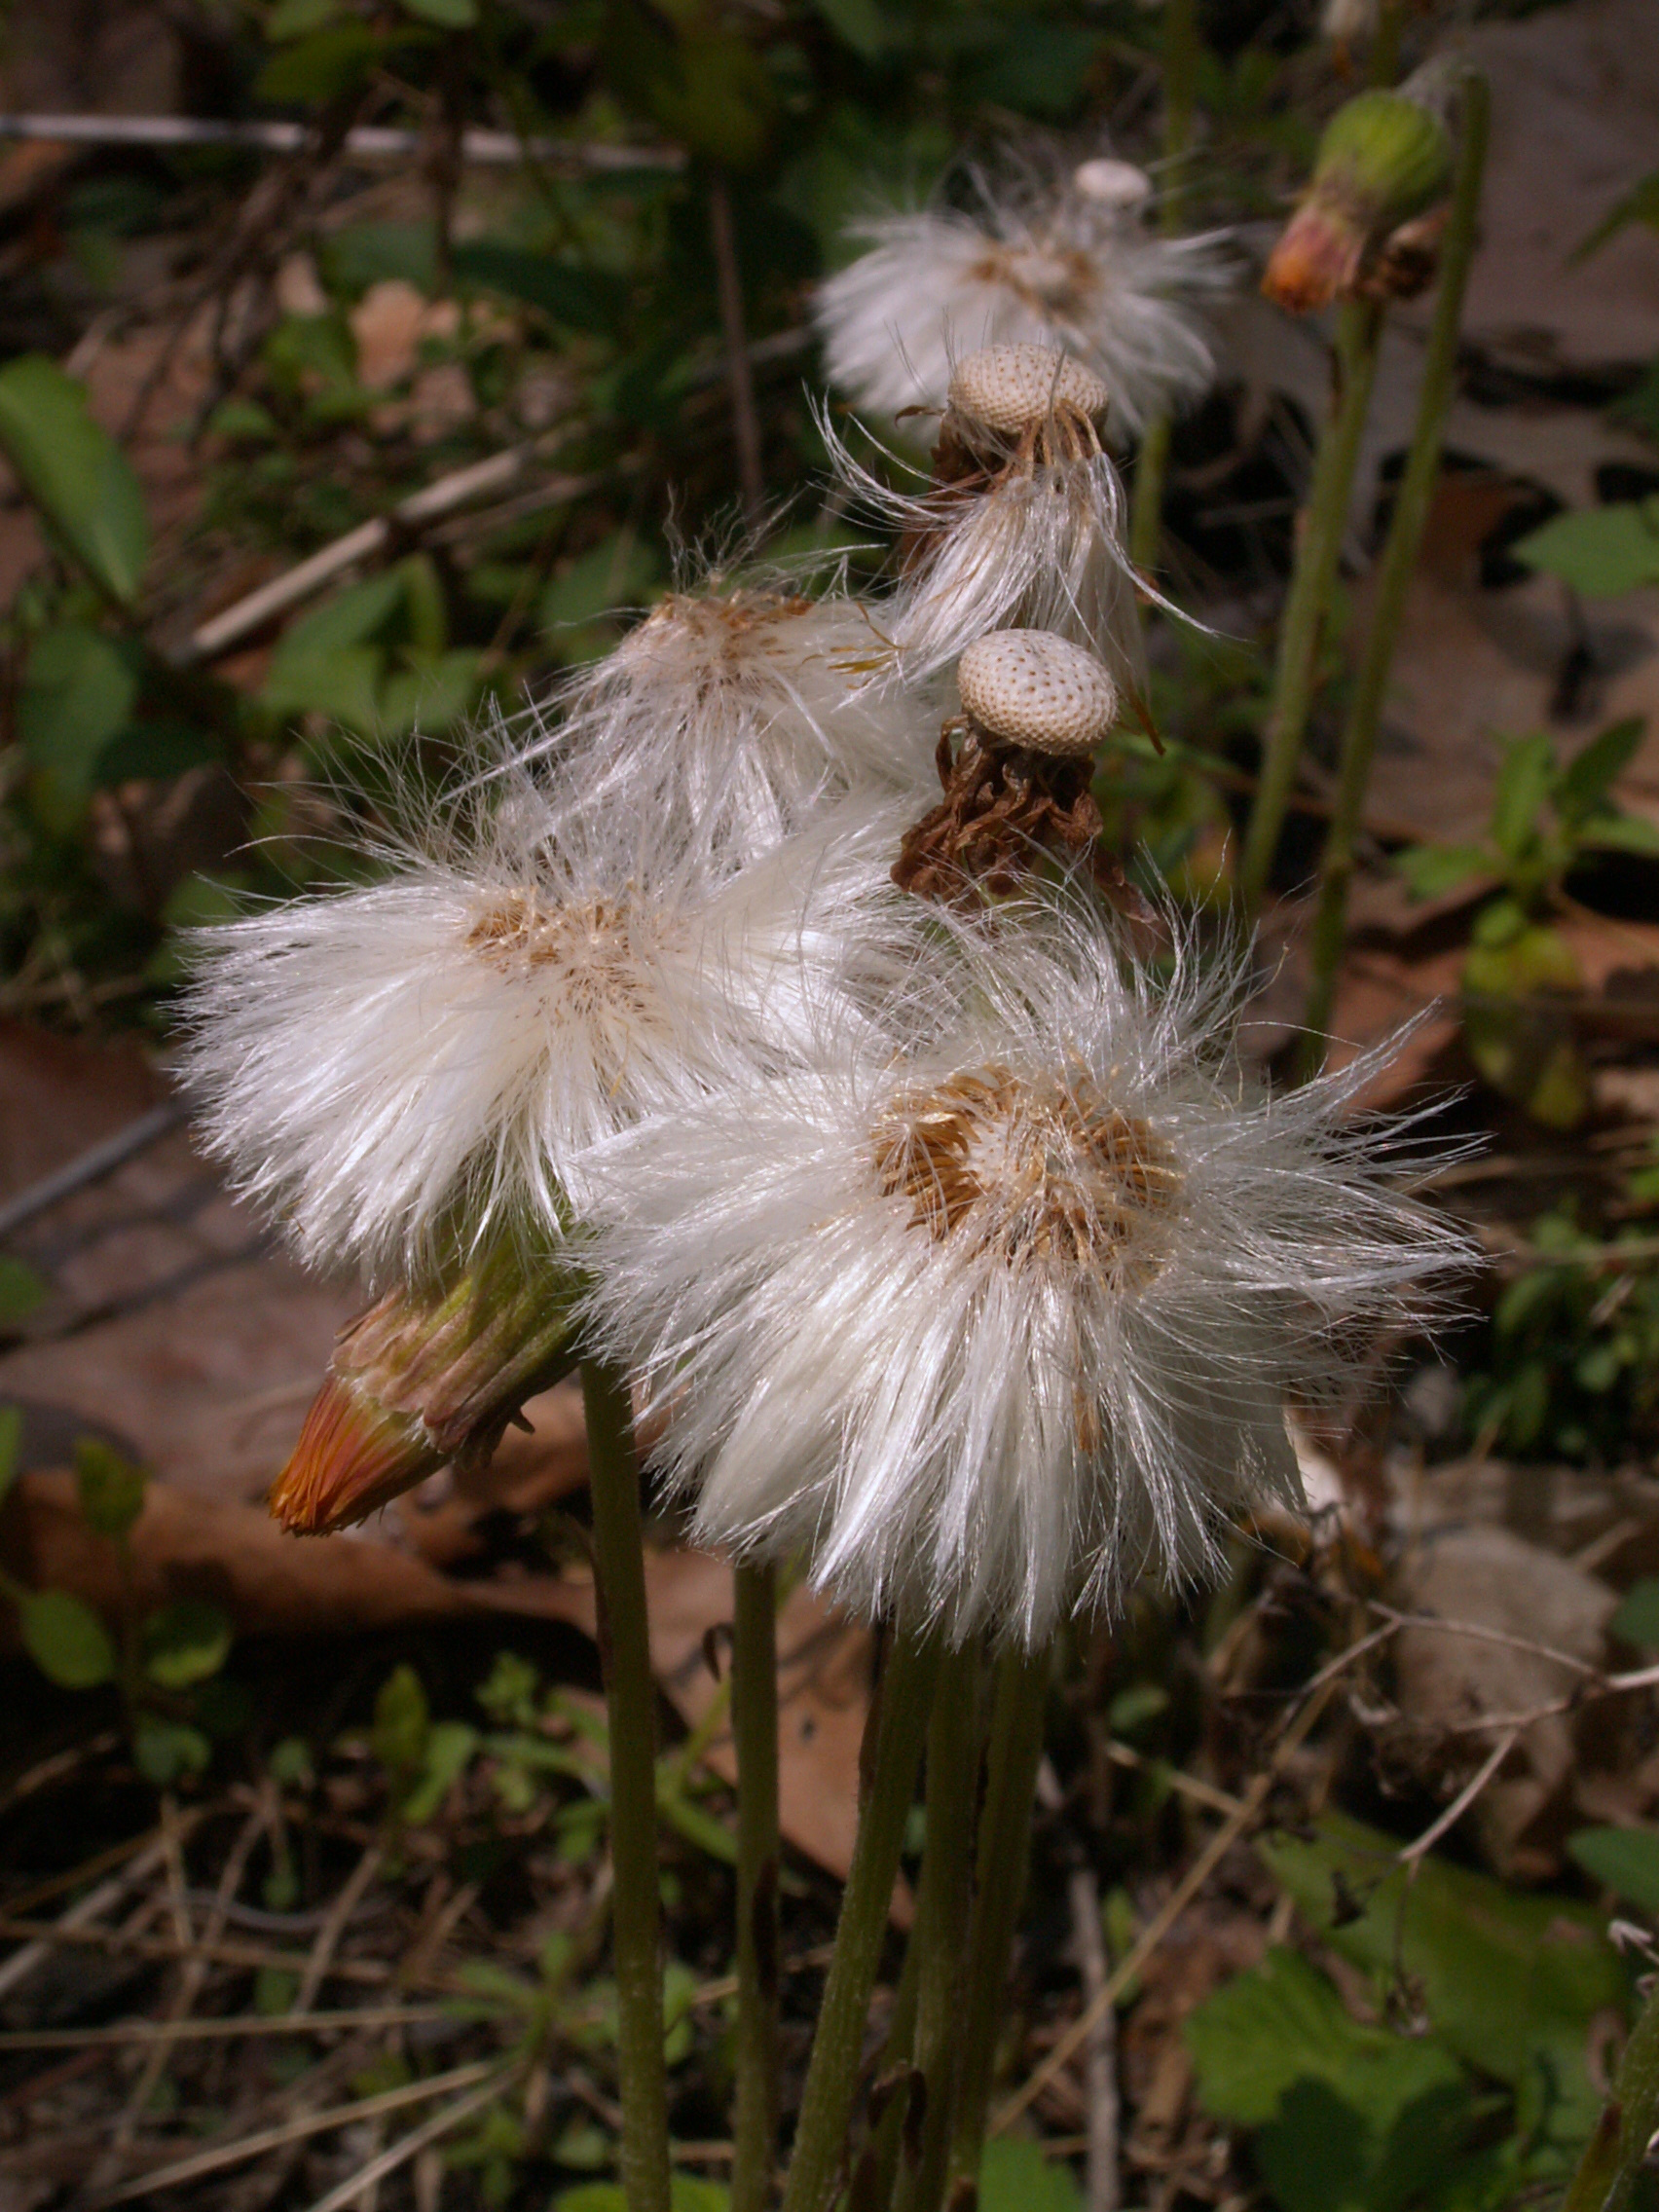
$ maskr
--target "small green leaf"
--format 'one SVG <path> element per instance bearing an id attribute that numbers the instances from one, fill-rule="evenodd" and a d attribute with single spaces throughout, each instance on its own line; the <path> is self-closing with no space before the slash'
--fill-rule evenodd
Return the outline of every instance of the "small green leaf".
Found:
<path id="1" fill-rule="evenodd" d="M 177 1691 L 189 1688 L 216 1674 L 229 1654 L 233 1639 L 232 1623 L 220 1607 L 203 1600 L 181 1600 L 156 1610 L 144 1621 L 141 1638 L 145 1675 L 161 1688 Z"/>
<path id="2" fill-rule="evenodd" d="M 339 0 L 276 0 L 264 20 L 265 36 L 273 43 L 280 43 L 318 29 L 331 20 L 338 14 Z"/>
<path id="3" fill-rule="evenodd" d="M 1655 171 L 1640 181 L 1604 217 L 1574 251 L 1572 261 L 1577 262 L 1589 257 L 1617 233 L 1632 223 L 1639 222 L 1659 230 L 1659 171 Z"/>
<path id="4" fill-rule="evenodd" d="M 1579 830 L 1578 838 L 1582 847 L 1589 850 L 1624 851 L 1642 857 L 1659 857 L 1659 826 L 1641 817 L 1610 814 L 1594 817 Z"/>
<path id="5" fill-rule="evenodd" d="M 393 1777 L 411 1777 L 419 1770 L 424 1758 L 431 1730 L 429 1706 L 423 1684 L 412 1667 L 404 1663 L 392 1671 L 377 1695 L 371 1739 L 372 1751 L 384 1769 Z"/>
<path id="6" fill-rule="evenodd" d="M 32 1269 L 10 1255 L 0 1254 L 0 1331 L 11 1330 L 37 1310 L 48 1295 L 47 1286 Z"/>
<path id="7" fill-rule="evenodd" d="M 130 651 L 88 624 L 62 623 L 41 633 L 30 651 L 17 712 L 18 732 L 26 755 L 45 781 L 55 825 L 66 827 L 84 804 L 106 746 L 129 724 L 139 689 Z"/>
<path id="8" fill-rule="evenodd" d="M 1635 1582 L 1626 1594 L 1608 1623 L 1611 1634 L 1634 1645 L 1659 1648 L 1659 1577 L 1643 1577 Z"/>
<path id="9" fill-rule="evenodd" d="M 140 1772 L 155 1788 L 166 1788 L 183 1776 L 204 1773 L 211 1760 L 211 1746 L 202 1731 L 188 1724 L 143 1714 L 134 1728 L 133 1755 Z"/>
<path id="10" fill-rule="evenodd" d="M 418 1825 L 431 1819 L 439 1809 L 454 1783 L 463 1774 L 479 1744 L 478 1732 L 465 1722 L 441 1720 L 430 1727 L 420 1775 L 397 1808 L 402 1819 Z"/>
<path id="11" fill-rule="evenodd" d="M 24 1647 L 40 1669 L 60 1687 L 76 1689 L 97 1686 L 114 1677 L 116 1658 L 114 1645 L 99 1616 L 80 1599 L 62 1590 L 27 1594 L 18 1604 L 19 1627 Z"/>
<path id="12" fill-rule="evenodd" d="M 978 2183 L 977 2212 L 1082 2212 L 1083 2198 L 1070 2169 L 1061 2160 L 1047 2158 L 1040 2144 L 1027 2138 L 1000 2136 L 990 2139 L 982 2150 Z"/>
<path id="13" fill-rule="evenodd" d="M 452 264 L 459 284 L 492 290 L 538 310 L 551 320 L 573 329 L 605 335 L 613 332 L 620 322 L 626 296 L 618 278 L 586 271 L 497 240 L 478 239 L 456 244 Z"/>
<path id="14" fill-rule="evenodd" d="M 1484 847 L 1469 845 L 1423 845 L 1406 849 L 1395 856 L 1394 864 L 1413 898 L 1436 899 L 1474 879 L 1493 873 L 1493 856 Z"/>
<path id="15" fill-rule="evenodd" d="M 304 1737 L 287 1736 L 274 1746 L 267 1759 L 267 1769 L 272 1780 L 280 1788 L 307 1788 L 314 1782 L 315 1776 L 310 1746 Z"/>
<path id="16" fill-rule="evenodd" d="M 723 2184 L 677 2172 L 671 2176 L 671 2212 L 730 2212 L 730 2190 Z M 628 2198 L 619 2184 L 595 2182 L 579 2184 L 555 2195 L 550 2212 L 629 2212 Z"/>
<path id="17" fill-rule="evenodd" d="M 1642 741 L 1646 724 L 1641 717 L 1632 717 L 1610 725 L 1588 742 L 1561 773 L 1554 796 L 1556 810 L 1566 823 L 1575 823 L 1605 802 L 1612 784 L 1630 763 Z"/>
<path id="18" fill-rule="evenodd" d="M 84 387 L 42 354 L 17 358 L 0 371 L 0 445 L 25 489 L 60 541 L 101 588 L 124 605 L 134 600 L 149 553 L 149 525 L 140 482 L 115 441 L 89 414 Z"/>
<path id="19" fill-rule="evenodd" d="M 327 102 L 339 96 L 364 78 L 375 65 L 387 59 L 399 41 L 357 21 L 327 21 L 313 30 L 299 34 L 264 65 L 253 86 L 255 98 L 272 104 Z"/>
<path id="20" fill-rule="evenodd" d="M 147 1478 L 143 1469 L 127 1460 L 111 1447 L 92 1437 L 82 1437 L 73 1450 L 81 1512 L 89 1527 L 96 1533 L 114 1539 L 125 1538 L 142 1512 Z"/>
<path id="21" fill-rule="evenodd" d="M 900 25 L 889 23 L 874 0 L 814 0 L 816 11 L 830 26 L 844 43 L 867 62 L 876 59 L 900 32 Z"/>
<path id="22" fill-rule="evenodd" d="M 1568 1850 L 1573 1859 L 1598 1881 L 1648 1914 L 1659 1915 L 1659 1832 L 1601 1825 L 1577 1831 L 1568 1840 Z"/>
<path id="23" fill-rule="evenodd" d="M 1611 503 L 1602 507 L 1560 515 L 1517 542 L 1511 551 L 1527 565 L 1558 576 L 1585 597 L 1610 596 L 1659 581 L 1659 495 L 1640 500 Z"/>
<path id="24" fill-rule="evenodd" d="M 1513 861 L 1524 857 L 1536 832 L 1539 814 L 1551 792 L 1556 773 L 1553 744 L 1547 733 L 1535 732 L 1510 743 L 1496 781 L 1491 824 L 1493 841 L 1501 853 Z"/>
<path id="25" fill-rule="evenodd" d="M 120 730 L 98 751 L 90 781 L 96 787 L 109 787 L 131 781 L 167 781 L 223 757 L 223 749 L 215 734 L 202 726 L 175 719 L 134 722 Z"/>
<path id="26" fill-rule="evenodd" d="M 477 0 L 400 0 L 405 12 L 421 19 L 441 27 L 458 29 L 471 27 L 478 21 Z"/>

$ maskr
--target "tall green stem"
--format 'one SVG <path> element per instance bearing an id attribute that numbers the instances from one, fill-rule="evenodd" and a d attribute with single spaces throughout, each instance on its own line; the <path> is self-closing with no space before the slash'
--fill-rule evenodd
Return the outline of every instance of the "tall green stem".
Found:
<path id="1" fill-rule="evenodd" d="M 1322 1063 L 1345 933 L 1347 896 L 1355 862 L 1355 848 L 1386 689 L 1407 600 L 1437 481 L 1447 414 L 1454 394 L 1461 310 L 1475 240 L 1491 99 L 1485 78 L 1471 72 L 1463 82 L 1459 137 L 1451 212 L 1443 245 L 1437 302 L 1427 347 L 1413 438 L 1379 572 L 1372 620 L 1342 737 L 1338 788 L 1322 858 L 1318 906 L 1311 936 L 1311 977 L 1304 1044 L 1304 1073 L 1314 1074 Z"/>
<path id="2" fill-rule="evenodd" d="M 770 2196 L 776 2150 L 780 1933 L 779 1912 L 779 1754 L 776 1643 L 777 1586 L 771 1567 L 738 1565 L 735 1574 L 732 1672 L 732 1719 L 738 1765 L 737 1908 L 738 2005 L 732 2212 L 762 2212 Z"/>
<path id="3" fill-rule="evenodd" d="M 953 2175 L 977 2180 L 993 2078 L 1010 1962 L 1028 1866 L 1031 1811 L 1044 1742 L 1044 1726 L 1052 1652 L 1031 1655 L 1012 1646 L 998 1655 L 988 1747 L 986 1786 L 977 1837 L 975 1895 L 969 1933 L 967 1997 L 959 2031 L 961 2057 L 949 2163 Z"/>
<path id="4" fill-rule="evenodd" d="M 1192 142 L 1199 51 L 1196 0 L 1165 0 L 1162 54 L 1164 117 L 1163 151 L 1167 171 L 1162 183 L 1161 227 L 1167 236 L 1179 229 L 1182 210 L 1181 166 Z M 1131 505 L 1129 551 L 1134 566 L 1149 574 L 1157 566 L 1160 551 L 1164 487 L 1172 424 L 1167 411 L 1155 415 L 1145 425 L 1137 457 Z"/>
<path id="5" fill-rule="evenodd" d="M 899 1634 L 892 1641 L 875 1717 L 875 1749 L 806 2081 L 784 2201 L 784 2212 L 827 2212 L 842 2169 L 866 2020 L 940 1665 L 940 1641 Z"/>
<path id="6" fill-rule="evenodd" d="M 670 2179 L 660 1945 L 660 1906 L 655 1755 L 655 1694 L 649 1657 L 639 1480 L 626 1378 L 603 1363 L 591 1360 L 582 1366 L 602 1660 L 608 1707 L 610 1789 L 610 1841 L 613 1876 L 612 1928 L 622 2107 L 620 2177 L 630 2212 L 670 2212 Z"/>
<path id="7" fill-rule="evenodd" d="M 1647 2148 L 1659 2126 L 1659 1990 L 1650 1995 L 1626 2045 L 1611 2096 L 1585 2150 L 1562 2204 L 1561 2212 L 1628 2212 L 1644 2167 Z"/>
<path id="8" fill-rule="evenodd" d="M 974 1811 L 979 1761 L 979 1705 L 980 1646 L 975 1641 L 943 1658 L 928 1739 L 926 1781 L 926 1843 L 912 1941 L 919 1963 L 913 2058 L 922 2078 L 924 2106 L 916 2157 L 903 2172 L 895 2200 L 897 2212 L 938 2212 L 945 2188 L 957 2082 L 974 1869 Z"/>
<path id="9" fill-rule="evenodd" d="M 1335 585 L 1358 451 L 1373 387 L 1382 317 L 1381 305 L 1347 302 L 1338 310 L 1335 353 L 1336 387 L 1333 408 L 1319 439 L 1308 502 L 1299 518 L 1296 555 L 1281 622 L 1260 778 L 1240 864 L 1240 894 L 1247 914 L 1254 916 L 1262 902 L 1289 802 L 1315 687 L 1321 634 Z"/>

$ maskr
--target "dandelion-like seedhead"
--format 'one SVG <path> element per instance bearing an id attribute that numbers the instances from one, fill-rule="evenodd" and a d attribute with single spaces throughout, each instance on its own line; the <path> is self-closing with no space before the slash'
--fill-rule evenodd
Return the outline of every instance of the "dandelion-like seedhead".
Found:
<path id="1" fill-rule="evenodd" d="M 644 1111 L 725 1081 L 734 1062 L 778 1068 L 818 1019 L 819 995 L 880 996 L 884 916 L 900 903 L 886 876 L 899 819 L 855 803 L 828 811 L 821 827 L 739 875 L 717 868 L 648 810 L 592 806 L 587 793 L 497 760 L 477 760 L 456 792 L 386 846 L 387 877 L 369 887 L 304 898 L 198 937 L 187 1066 L 208 1142 L 312 1264 L 359 1267 L 377 1280 L 415 1280 L 524 1227 L 535 1241 L 562 1235 L 581 1207 L 583 1151 Z"/>
<path id="2" fill-rule="evenodd" d="M 903 572 L 883 616 L 906 680 L 922 684 L 956 661 L 986 631 L 1017 627 L 1051 631 L 1088 649 L 1105 664 L 1123 693 L 1136 696 L 1145 684 L 1138 599 L 1157 596 L 1133 569 L 1125 546 L 1126 505 L 1118 470 L 1096 438 L 1081 439 L 1087 417 L 1054 404 L 1051 386 L 1040 386 L 1023 431 L 977 423 L 958 405 L 944 413 L 939 449 L 977 462 L 971 473 L 954 461 L 949 478 L 918 493 L 892 488 L 862 465 L 823 414 L 821 427 L 836 476 L 853 503 L 901 539 Z M 1052 387 L 1059 387 L 1066 357 L 1050 352 Z M 959 384 L 988 356 L 971 355 L 956 372 Z"/>
<path id="3" fill-rule="evenodd" d="M 927 783 L 938 720 L 928 702 L 898 683 L 894 647 L 868 607 L 839 591 L 813 599 L 782 583 L 672 592 L 606 658 L 577 673 L 537 713 L 522 756 L 555 754 L 571 764 L 590 806 L 646 808 L 664 816 L 687 843 L 729 865 L 740 865 L 805 826 L 821 801 L 860 790 L 914 791 Z"/>
<path id="4" fill-rule="evenodd" d="M 1130 965 L 1093 910 L 1073 900 L 1048 911 L 1006 907 L 987 924 L 946 924 L 958 986 L 956 1022 L 901 1057 L 830 1028 L 809 1065 L 711 1096 L 605 1147 L 595 1166 L 596 1315 L 613 1348 L 637 1360 L 667 1421 L 667 1463 L 696 1500 L 696 1533 L 741 1552 L 806 1555 L 817 1583 L 865 1613 L 939 1620 L 958 1639 L 988 1626 L 1039 1646 L 1073 1606 L 1112 1606 L 1143 1572 L 1177 1581 L 1215 1566 L 1229 1520 L 1259 1502 L 1301 1500 L 1283 1412 L 1286 1393 L 1330 1390 L 1376 1330 L 1420 1319 L 1465 1253 L 1458 1239 L 1388 1182 L 1388 1149 L 1343 1120 L 1374 1062 L 1272 1099 L 1247 1082 L 1233 1048 L 1242 977 L 1238 962 L 1204 978 L 1188 944 L 1166 988 Z"/>
<path id="5" fill-rule="evenodd" d="M 941 207 L 875 217 L 851 230 L 869 249 L 819 288 L 815 310 L 831 383 L 877 416 L 943 407 L 954 362 L 964 352 L 994 343 L 1024 342 L 1070 349 L 1099 377 L 1109 394 L 1114 430 L 1136 434 L 1151 416 L 1198 396 L 1213 378 L 1213 356 L 1198 312 L 1231 280 L 1220 235 L 1173 239 L 1151 232 L 1145 221 L 1145 195 L 1124 192 L 1127 164 L 1089 162 L 1061 181 L 1030 177 L 1008 184 L 974 175 L 977 206 L 972 214 Z"/>

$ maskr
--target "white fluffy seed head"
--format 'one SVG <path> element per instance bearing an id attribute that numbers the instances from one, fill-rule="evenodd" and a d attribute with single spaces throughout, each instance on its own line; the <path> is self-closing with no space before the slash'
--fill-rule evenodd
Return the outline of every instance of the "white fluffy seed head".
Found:
<path id="1" fill-rule="evenodd" d="M 1119 209 L 1136 208 L 1152 197 L 1153 185 L 1146 172 L 1133 164 L 1108 157 L 1099 157 L 1081 164 L 1073 173 L 1073 186 L 1085 199 L 1098 205 Z"/>
<path id="2" fill-rule="evenodd" d="M 1118 691 L 1108 671 L 1095 657 L 1056 634 L 1035 629 L 1010 629 L 991 633 L 968 645 L 958 666 L 958 686 L 964 712 L 981 732 L 1006 744 L 1069 758 L 1090 754 L 1110 732 L 1118 712 Z"/>
<path id="3" fill-rule="evenodd" d="M 1084 363 L 1058 350 L 1030 343 L 988 346 L 968 356 L 955 370 L 948 387 L 949 411 L 971 424 L 1007 437 L 1014 437 L 1041 424 L 1061 409 L 1073 411 L 1097 425 L 1104 420 L 1110 396 L 1103 383 Z"/>

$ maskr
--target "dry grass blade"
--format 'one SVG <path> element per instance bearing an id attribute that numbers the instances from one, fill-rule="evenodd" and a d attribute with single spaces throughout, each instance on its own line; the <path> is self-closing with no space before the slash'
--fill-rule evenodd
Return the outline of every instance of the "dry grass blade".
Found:
<path id="1" fill-rule="evenodd" d="M 380 1869 L 385 1854 L 379 1842 L 370 1845 L 342 1888 L 315 1937 L 305 1966 L 291 2009 L 297 2011 L 310 2010 L 330 1969 L 334 1952 L 355 1909 Z"/>
<path id="2" fill-rule="evenodd" d="M 6 2031 L 0 2033 L 0 2052 L 129 2046 L 160 2041 L 205 2041 L 405 2027 L 453 2017 L 448 2008 L 436 2005 L 349 2008 L 274 2015 L 240 2015 L 171 2022 L 137 2021 L 120 2022 L 98 2027 Z"/>
<path id="3" fill-rule="evenodd" d="M 408 2083 L 350 2104 L 308 2115 L 251 2133 L 230 2144 L 213 2146 L 91 2196 L 87 2212 L 145 2197 L 158 2191 L 191 2182 L 304 2138 L 380 2117 L 451 2090 L 466 2088 L 485 2080 L 499 2080 L 501 2071 L 496 2061 L 481 2061 L 424 2081 Z"/>
<path id="4" fill-rule="evenodd" d="M 1329 1701 L 1333 1683 L 1326 1681 L 1308 1699 L 1281 1738 L 1267 1766 L 1255 1776 L 1234 1814 L 1230 1816 L 1090 2003 L 1052 2046 L 1041 2064 L 993 2118 L 990 2132 L 999 2134 L 1009 2128 L 1088 2040 L 1097 2017 L 1114 2005 L 1204 1885 L 1224 1856 L 1261 1811 L 1291 1756 L 1304 1741 Z"/>
<path id="5" fill-rule="evenodd" d="M 303 1974 L 311 1962 L 311 1954 L 232 1941 L 182 1943 L 176 1937 L 72 1923 L 68 1915 L 55 1924 L 0 1915 L 0 1940 L 18 1940 L 28 1947 L 24 1972 L 44 1959 L 55 1943 L 129 1952 L 161 1961 L 200 1955 L 216 1964 L 252 1970 L 264 1968 Z M 395 1969 L 381 1960 L 334 1961 L 327 1970 L 331 1977 L 383 1986 L 394 1979 Z M 25 1952 L 18 1952 L 0 1969 L 0 1974 L 25 1961 Z M 18 1975 L 0 1985 L 0 1994 L 13 1985 Z M 98 1910 L 117 1899 L 104 1897 Z"/>
<path id="6" fill-rule="evenodd" d="M 459 2098 L 385 2151 L 308 2208 L 308 2212 L 342 2212 L 354 2198 L 490 2103 L 513 2080 L 516 2066 L 498 2071 L 477 2088 Z"/>

